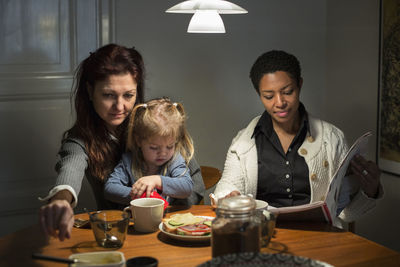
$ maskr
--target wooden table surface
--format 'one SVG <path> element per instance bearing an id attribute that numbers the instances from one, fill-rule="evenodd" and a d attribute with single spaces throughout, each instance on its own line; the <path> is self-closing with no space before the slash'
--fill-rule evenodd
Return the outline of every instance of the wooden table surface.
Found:
<path id="1" fill-rule="evenodd" d="M 400 266 L 400 253 L 392 250 L 347 231 L 343 231 L 328 225 L 296 223 L 278 224 L 275 235 L 268 247 L 260 251 L 270 253 L 284 253 L 311 258 L 326 262 L 335 266 Z M 51 262 L 31 259 L 31 254 L 35 252 L 53 256 L 67 257 L 73 253 L 108 250 L 97 246 L 91 229 L 83 229 L 73 228 L 72 238 L 63 242 L 53 238 L 45 240 L 37 224 L 33 226 L 0 238 L 0 266 L 65 266 L 67 265 Z M 195 266 L 211 259 L 211 248 L 209 243 L 187 243 L 171 239 L 159 231 L 148 234 L 141 234 L 134 231 L 131 225 L 124 245 L 118 250 L 124 253 L 126 259 L 137 256 L 151 256 L 159 259 L 159 266 Z M 209 205 L 196 205 L 187 210 L 173 211 L 169 212 L 191 212 L 195 215 L 216 216 Z M 85 213 L 75 217 L 88 217 Z"/>

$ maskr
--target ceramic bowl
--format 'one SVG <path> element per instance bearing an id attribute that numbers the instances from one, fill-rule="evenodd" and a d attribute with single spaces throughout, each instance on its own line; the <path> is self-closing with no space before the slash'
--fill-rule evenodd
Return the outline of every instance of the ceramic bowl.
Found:
<path id="1" fill-rule="evenodd" d="M 81 260 L 83 263 L 77 263 L 68 265 L 71 267 L 76 267 L 83 266 L 88 267 L 92 266 L 101 267 L 123 267 L 125 263 L 125 258 L 123 253 L 118 251 L 102 251 L 100 252 L 96 252 L 78 253 L 70 255 L 69 259 L 74 259 Z"/>
<path id="2" fill-rule="evenodd" d="M 256 208 L 257 210 L 261 209 L 265 209 L 265 211 L 268 207 L 268 202 L 261 200 L 255 199 L 256 203 Z"/>

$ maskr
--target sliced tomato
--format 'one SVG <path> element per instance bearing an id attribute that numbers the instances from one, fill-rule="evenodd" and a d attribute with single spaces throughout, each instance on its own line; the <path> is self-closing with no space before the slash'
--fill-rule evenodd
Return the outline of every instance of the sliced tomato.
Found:
<path id="1" fill-rule="evenodd" d="M 200 236 L 209 235 L 211 234 L 211 228 L 208 226 L 204 224 L 191 224 L 189 225 L 181 226 L 177 228 L 177 234 L 182 235 Z"/>

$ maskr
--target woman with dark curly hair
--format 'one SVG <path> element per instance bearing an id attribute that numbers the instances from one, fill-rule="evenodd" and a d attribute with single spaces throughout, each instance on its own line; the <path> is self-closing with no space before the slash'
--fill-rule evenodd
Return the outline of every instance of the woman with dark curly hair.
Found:
<path id="1" fill-rule="evenodd" d="M 76 72 L 72 95 L 75 102 L 76 120 L 72 128 L 64 133 L 61 147 L 58 154 L 58 161 L 55 168 L 58 174 L 54 187 L 43 200 L 49 202 L 40 208 L 40 222 L 46 235 L 53 235 L 62 240 L 69 238 L 74 220 L 73 209 L 76 205 L 83 178 L 86 177 L 92 188 L 96 201 L 98 210 L 116 208 L 113 204 L 104 198 L 104 186 L 105 180 L 111 173 L 120 160 L 126 144 L 126 130 L 129 116 L 135 105 L 143 103 L 144 99 L 145 69 L 141 54 L 134 48 L 128 48 L 114 44 L 109 44 L 98 49 L 83 61 L 79 66 Z M 204 187 L 199 165 L 193 159 L 189 164 L 190 173 L 195 186 L 194 190 L 189 198 L 189 203 L 197 203 L 201 200 Z"/>
<path id="2" fill-rule="evenodd" d="M 254 118 L 246 128 L 240 131 L 234 139 L 228 151 L 223 174 L 214 193 L 216 198 L 233 196 L 241 194 L 251 194 L 257 198 L 266 201 L 272 206 L 277 207 L 294 206 L 323 200 L 331 180 L 340 163 L 348 150 L 344 135 L 340 129 L 307 113 L 306 109 L 299 99 L 300 91 L 303 83 L 300 64 L 296 57 L 286 52 L 273 50 L 262 54 L 253 65 L 250 72 L 250 77 L 254 87 L 265 109 L 263 114 Z M 337 213 L 332 223 L 337 226 L 342 226 L 341 221 L 350 222 L 374 207 L 377 198 L 381 197 L 383 192 L 380 182 L 380 172 L 376 164 L 358 155 L 351 161 L 350 170 L 354 175 L 346 176 L 343 182 L 341 197 Z"/>

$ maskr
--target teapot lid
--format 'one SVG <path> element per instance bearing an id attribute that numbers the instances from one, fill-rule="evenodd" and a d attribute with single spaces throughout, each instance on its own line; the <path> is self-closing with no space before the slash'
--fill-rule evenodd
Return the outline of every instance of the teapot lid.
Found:
<path id="1" fill-rule="evenodd" d="M 235 212 L 248 212 L 255 209 L 256 205 L 255 201 L 252 197 L 243 195 L 242 195 L 231 197 L 220 199 L 218 202 L 217 208 L 223 210 L 227 210 Z"/>

